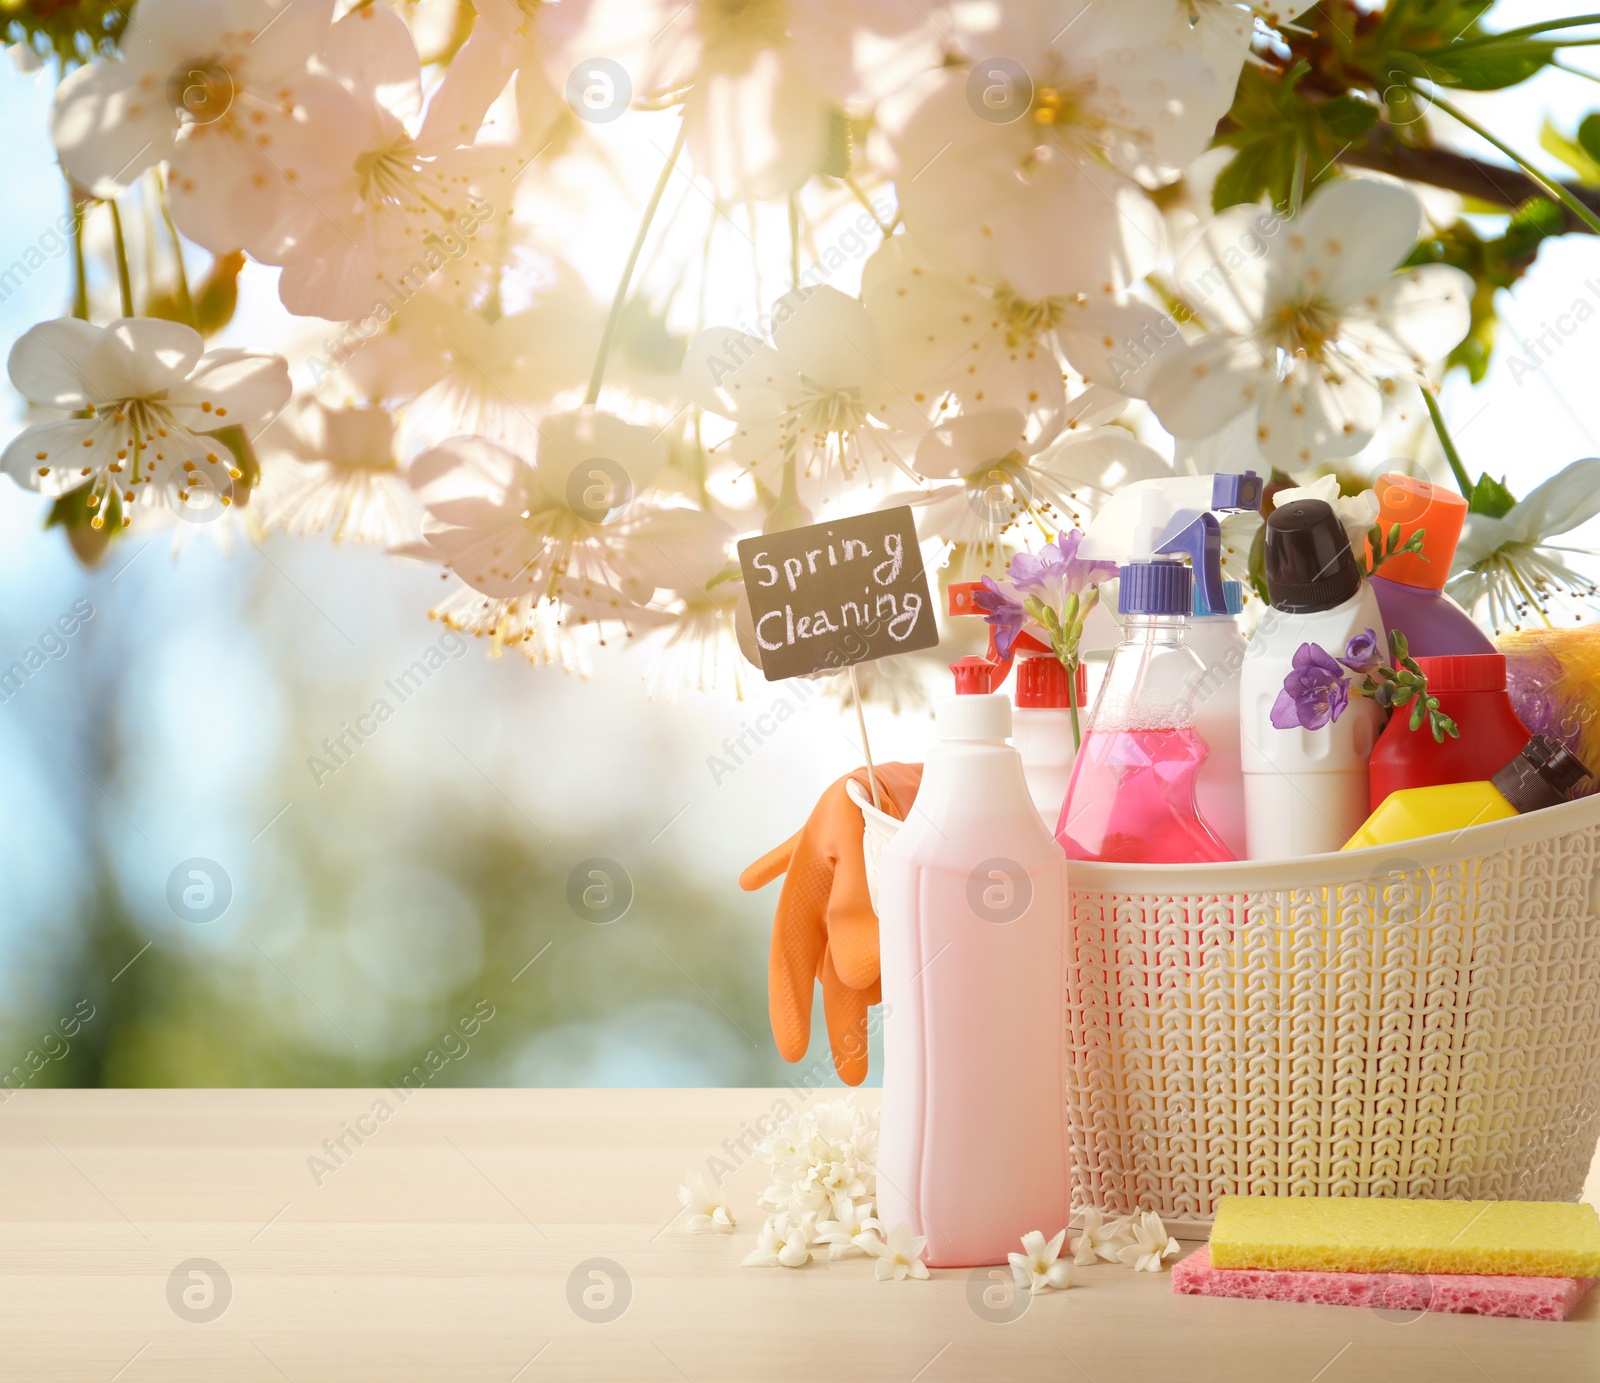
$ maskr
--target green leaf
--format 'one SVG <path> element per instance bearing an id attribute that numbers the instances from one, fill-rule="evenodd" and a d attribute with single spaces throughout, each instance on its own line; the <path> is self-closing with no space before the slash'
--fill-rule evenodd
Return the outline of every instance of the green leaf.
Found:
<path id="1" fill-rule="evenodd" d="M 1558 131 L 1547 116 L 1540 131 L 1540 146 L 1572 169 L 1582 184 L 1589 186 L 1600 186 L 1600 147 L 1593 151 L 1583 143 L 1583 130 L 1593 122 L 1597 123 L 1590 131 L 1594 144 L 1600 145 L 1600 115 L 1590 114 L 1580 126 L 1577 140 L 1568 139 Z"/>
<path id="2" fill-rule="evenodd" d="M 1600 169 L 1600 112 L 1592 112 L 1581 121 L 1577 131 L 1577 142 L 1589 159 Z"/>
<path id="3" fill-rule="evenodd" d="M 216 257 L 208 273 L 194 294 L 194 308 L 197 325 L 203 336 L 210 336 L 223 329 L 232 319 L 238 302 L 238 279 L 246 261 L 243 252 L 233 251 Z"/>
<path id="4" fill-rule="evenodd" d="M 1331 134 L 1340 139 L 1353 140 L 1363 136 L 1376 125 L 1380 115 L 1380 108 L 1360 93 L 1350 92 L 1333 98 L 1321 107 L 1322 121 Z"/>
<path id="5" fill-rule="evenodd" d="M 1538 196 L 1529 199 L 1516 208 L 1509 219 L 1506 233 L 1502 240 L 1502 251 L 1509 259 L 1535 254 L 1540 243 L 1549 236 L 1562 234 L 1565 224 L 1565 213 L 1560 205 L 1543 196 Z"/>
<path id="6" fill-rule="evenodd" d="M 1518 502 L 1502 480 L 1497 481 L 1484 472 L 1474 486 L 1469 502 L 1469 512 L 1495 518 L 1503 517 Z"/>
<path id="7" fill-rule="evenodd" d="M 1518 84 L 1532 77 L 1554 59 L 1559 45 L 1545 40 L 1522 38 L 1475 47 L 1458 52 L 1447 50 L 1431 54 L 1428 63 L 1431 77 L 1442 84 L 1468 90 L 1497 90 Z"/>
<path id="8" fill-rule="evenodd" d="M 87 483 L 56 498 L 48 510 L 44 527 L 63 527 L 76 557 L 85 567 L 92 568 L 102 560 L 110 543 L 124 532 L 121 495 L 114 485 L 106 489 L 102 527 L 94 528 L 92 521 L 100 511 L 87 505 L 93 484 Z"/>

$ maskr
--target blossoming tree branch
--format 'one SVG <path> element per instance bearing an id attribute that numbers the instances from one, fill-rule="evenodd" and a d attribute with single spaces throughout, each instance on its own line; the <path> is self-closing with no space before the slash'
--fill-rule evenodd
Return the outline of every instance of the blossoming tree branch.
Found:
<path id="1" fill-rule="evenodd" d="M 1012 0 L 996 5 L 679 0 L 136 0 L 9 0 L 0 21 L 20 61 L 56 83 L 50 131 L 62 173 L 64 255 L 33 249 L 3 272 L 5 296 L 33 273 L 59 274 L 60 315 L 21 333 L 9 355 L 10 381 L 28 410 L 0 465 L 87 564 L 133 528 L 374 544 L 442 573 L 436 618 L 536 661 L 582 671 L 601 642 L 636 637 L 657 646 L 656 684 L 740 687 L 751 633 L 733 543 L 742 536 L 910 502 L 930 559 L 958 581 L 983 578 L 1013 624 L 1032 617 L 1070 664 L 1086 603 L 1055 589 L 1074 560 L 1070 534 L 1120 485 L 1180 469 L 1270 472 L 1267 493 L 1316 484 L 1358 507 L 1376 472 L 1402 465 L 1456 485 L 1471 505 L 1448 590 L 1495 629 L 1583 614 L 1595 590 L 1559 537 L 1600 511 L 1600 461 L 1579 461 L 1539 487 L 1467 462 L 1435 397 L 1448 370 L 1482 381 L 1496 349 L 1497 293 L 1526 275 L 1545 238 L 1600 233 L 1600 111 L 1570 129 L 1546 127 L 1540 163 L 1495 131 L 1493 95 L 1551 70 L 1577 83 L 1600 13 L 1518 24 L 1492 0 L 1328 0 L 1312 8 L 1215 0 Z M 1337 714 L 1355 653 L 1308 669 L 1296 716 Z M 1258 514 L 1228 520 L 1229 573 L 1260 590 Z M 893 665 L 865 678 L 869 695 L 897 697 Z"/>

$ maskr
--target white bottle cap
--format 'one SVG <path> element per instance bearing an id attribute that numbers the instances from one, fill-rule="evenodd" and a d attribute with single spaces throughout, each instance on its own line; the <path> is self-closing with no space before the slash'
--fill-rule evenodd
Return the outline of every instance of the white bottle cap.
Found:
<path id="1" fill-rule="evenodd" d="M 1005 694 L 940 695 L 936 700 L 936 728 L 941 740 L 979 740 L 1004 741 L 1012 734 L 1012 703 Z"/>

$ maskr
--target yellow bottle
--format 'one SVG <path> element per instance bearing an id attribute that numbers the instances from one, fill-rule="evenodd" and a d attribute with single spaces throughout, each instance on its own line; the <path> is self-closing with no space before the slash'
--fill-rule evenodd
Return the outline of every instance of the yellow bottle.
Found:
<path id="1" fill-rule="evenodd" d="M 1342 849 L 1349 850 L 1389 844 L 1437 833 L 1446 833 L 1552 806 L 1567 799 L 1568 792 L 1589 772 L 1582 763 L 1563 746 L 1545 736 L 1535 735 L 1513 759 L 1490 780 L 1400 789 L 1389 794 Z"/>

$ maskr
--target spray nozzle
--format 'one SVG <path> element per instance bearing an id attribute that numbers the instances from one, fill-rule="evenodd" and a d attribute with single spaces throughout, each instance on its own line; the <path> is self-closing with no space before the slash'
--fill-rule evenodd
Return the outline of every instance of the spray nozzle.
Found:
<path id="1" fill-rule="evenodd" d="M 1213 511 L 1259 509 L 1265 482 L 1253 471 L 1211 475 L 1158 477 L 1122 487 L 1098 510 L 1079 548 L 1080 558 L 1119 562 L 1123 579 L 1118 602 L 1123 613 L 1191 613 L 1193 587 L 1197 587 L 1208 613 L 1227 614 L 1226 590 L 1221 575 L 1220 527 Z M 1193 565 L 1193 582 L 1187 585 L 1171 568 L 1182 568 L 1185 554 Z"/>
<path id="2" fill-rule="evenodd" d="M 950 666 L 957 679 L 957 692 L 994 692 L 1003 685 L 1011 671 L 1013 659 L 1020 653 L 1051 653 L 1050 646 L 1024 631 L 1018 633 L 1008 654 L 1002 658 L 996 644 L 996 628 L 990 625 L 988 650 L 985 656 L 964 658 Z M 984 589 L 980 582 L 951 582 L 948 588 L 948 613 L 952 616 L 984 616 L 984 610 L 978 606 L 974 598 L 975 593 Z M 962 678 L 975 679 L 978 674 L 972 671 L 962 672 L 961 667 L 977 662 L 990 669 L 990 684 L 982 687 L 974 685 L 962 688 Z"/>
<path id="3" fill-rule="evenodd" d="M 1221 571 L 1221 550 L 1220 525 L 1214 514 L 1208 512 L 1200 515 L 1155 550 L 1162 555 L 1188 555 L 1192 567 L 1197 606 L 1203 601 L 1207 614 L 1227 614 L 1227 603 Z M 1245 477 L 1225 477 L 1235 481 Z"/>

